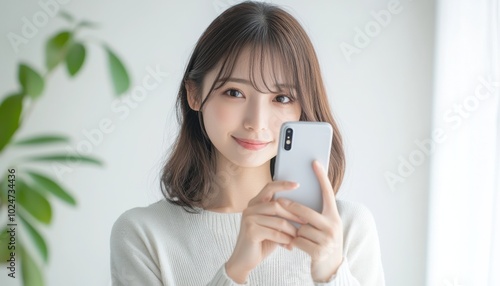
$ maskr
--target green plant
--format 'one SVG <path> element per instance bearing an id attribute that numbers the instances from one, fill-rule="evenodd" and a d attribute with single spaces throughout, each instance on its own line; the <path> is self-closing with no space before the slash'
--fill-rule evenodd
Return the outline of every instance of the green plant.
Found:
<path id="1" fill-rule="evenodd" d="M 44 154 L 14 159 L 0 179 L 0 210 L 7 210 L 8 220 L 5 226 L 1 227 L 0 240 L 0 263 L 10 265 L 9 258 L 14 257 L 16 279 L 20 268 L 24 285 L 37 286 L 44 286 L 43 277 L 40 265 L 36 261 L 37 254 L 46 265 L 49 260 L 49 250 L 45 239 L 38 229 L 42 226 L 49 225 L 52 220 L 52 212 L 51 199 L 58 199 L 72 206 L 76 206 L 76 200 L 67 190 L 48 175 L 31 169 L 27 165 L 33 162 L 79 162 L 94 165 L 103 165 L 100 160 L 92 157 L 75 154 L 69 155 L 62 151 L 60 153 Z M 78 34 L 81 29 L 94 28 L 96 24 L 86 21 L 77 21 L 67 13 L 61 11 L 60 15 L 68 21 L 70 27 L 59 32 L 47 40 L 45 48 L 45 65 L 46 71 L 43 75 L 25 63 L 20 63 L 17 72 L 20 90 L 7 95 L 0 105 L 0 156 L 8 147 L 17 148 L 32 148 L 36 149 L 44 145 L 69 143 L 69 138 L 63 135 L 51 134 L 40 134 L 26 138 L 20 138 L 13 141 L 15 135 L 23 125 L 29 112 L 24 107 L 27 101 L 31 102 L 28 109 L 33 109 L 34 104 L 43 94 L 45 83 L 50 76 L 51 72 L 59 66 L 64 65 L 70 77 L 75 77 L 81 69 L 86 59 L 86 49 L 84 41 L 78 38 Z M 121 61 L 108 45 L 101 43 L 108 57 L 108 64 L 115 93 L 118 97 L 127 91 L 130 85 L 128 73 Z M 26 231 L 26 236 L 16 234 L 20 228 Z M 14 245 L 11 238 L 14 233 Z M 30 237 L 29 242 L 23 237 Z M 34 247 L 27 247 L 28 242 Z M 34 248 L 38 254 L 32 253 Z"/>

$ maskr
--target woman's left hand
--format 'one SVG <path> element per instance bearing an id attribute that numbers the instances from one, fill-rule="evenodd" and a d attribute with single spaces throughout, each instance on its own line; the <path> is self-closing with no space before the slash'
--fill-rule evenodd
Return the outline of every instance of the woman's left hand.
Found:
<path id="1" fill-rule="evenodd" d="M 332 186 L 324 169 L 318 161 L 314 161 L 312 165 L 321 187 L 323 199 L 323 209 L 321 214 L 314 210 L 298 203 L 281 198 L 277 200 L 285 209 L 307 222 L 298 229 L 297 235 L 287 247 L 289 249 L 294 246 L 299 248 L 311 256 L 311 274 L 314 282 L 327 282 L 337 271 L 342 262 L 343 252 L 343 226 L 337 208 L 335 197 Z"/>

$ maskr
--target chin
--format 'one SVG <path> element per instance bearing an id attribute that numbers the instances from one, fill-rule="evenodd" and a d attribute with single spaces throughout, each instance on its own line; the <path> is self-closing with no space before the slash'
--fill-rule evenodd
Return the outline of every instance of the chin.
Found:
<path id="1" fill-rule="evenodd" d="M 269 162 L 274 156 L 272 154 L 253 152 L 251 151 L 247 153 L 249 154 L 235 154 L 235 156 L 230 156 L 233 158 L 229 159 L 233 164 L 234 164 L 241 167 L 248 168 L 253 168 L 260 167 L 265 164 Z"/>

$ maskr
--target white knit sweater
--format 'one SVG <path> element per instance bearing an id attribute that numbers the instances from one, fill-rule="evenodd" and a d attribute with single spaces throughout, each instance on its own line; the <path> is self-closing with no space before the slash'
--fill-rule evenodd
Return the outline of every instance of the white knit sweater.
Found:
<path id="1" fill-rule="evenodd" d="M 360 204 L 352 202 L 337 200 L 338 209 L 344 226 L 344 260 L 334 277 L 327 283 L 313 283 L 310 273 L 310 256 L 296 247 L 291 251 L 279 247 L 257 266 L 250 274 L 246 284 L 237 284 L 227 276 L 224 265 L 232 253 L 240 229 L 241 213 L 221 213 L 203 210 L 198 214 L 187 213 L 179 206 L 171 204 L 164 199 L 146 207 L 139 207 L 127 211 L 118 218 L 113 227 L 110 240 L 111 252 L 111 270 L 113 285 L 117 286 L 134 285 L 154 286 L 167 285 L 213 285 L 312 285 L 345 286 L 349 285 L 376 286 L 385 285 L 378 236 L 373 216 L 367 208 Z"/>

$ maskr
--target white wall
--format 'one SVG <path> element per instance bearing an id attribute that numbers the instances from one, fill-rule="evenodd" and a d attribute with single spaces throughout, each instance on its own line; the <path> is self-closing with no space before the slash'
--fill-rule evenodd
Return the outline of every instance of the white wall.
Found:
<path id="1" fill-rule="evenodd" d="M 103 51 L 96 45 L 88 45 L 88 58 L 77 80 L 70 80 L 62 68 L 57 69 L 49 80 L 43 98 L 35 105 L 17 138 L 37 133 L 56 132 L 67 134 L 72 138 L 71 150 L 87 139 L 82 132 L 97 128 L 101 119 L 108 118 L 115 128 L 93 147 L 92 154 L 105 162 L 105 167 L 71 166 L 73 172 L 64 174 L 58 181 L 69 188 L 78 199 L 77 209 L 54 201 L 54 220 L 51 226 L 43 230 L 50 246 L 50 263 L 44 270 L 47 285 L 109 285 L 109 237 L 112 224 L 123 211 L 136 206 L 145 206 L 160 198 L 158 178 L 163 159 L 176 131 L 173 104 L 182 73 L 195 42 L 205 28 L 223 8 L 228 7 L 235 0 L 195 1 L 88 1 L 74 0 L 61 6 L 78 18 L 91 20 L 100 23 L 101 28 L 82 33 L 81 37 L 103 39 L 125 60 L 134 81 L 133 87 L 140 85 L 149 68 L 158 68 L 168 74 L 142 101 L 131 101 L 136 105 L 127 116 L 111 111 L 113 97 Z M 432 0 L 316 1 L 271 1 L 284 5 L 303 23 L 316 47 L 335 114 L 343 132 L 347 151 L 347 174 L 339 197 L 362 202 L 372 210 L 378 225 L 387 285 L 424 286 L 427 223 L 428 159 L 392 190 L 384 178 L 387 171 L 398 174 L 399 156 L 407 159 L 418 147 L 414 141 L 430 138 L 431 90 L 434 24 L 434 4 Z M 0 97 L 17 88 L 16 70 L 18 61 L 25 61 L 42 70 L 44 61 L 42 49 L 47 37 L 66 26 L 60 18 L 52 18 L 16 53 L 6 37 L 10 31 L 22 36 L 23 16 L 31 20 L 34 14 L 42 9 L 36 1 L 3 1 L 0 5 Z M 389 23 L 349 60 L 339 48 L 342 43 L 353 45 L 357 27 L 363 29 L 375 19 L 371 13 L 386 9 L 392 1 L 397 7 Z M 0 270 L 0 285 L 20 285 L 7 277 L 3 266 Z M 22 153 L 11 151 L 1 157 L 1 167 Z M 52 169 L 41 165 L 40 169 L 56 176 Z"/>

